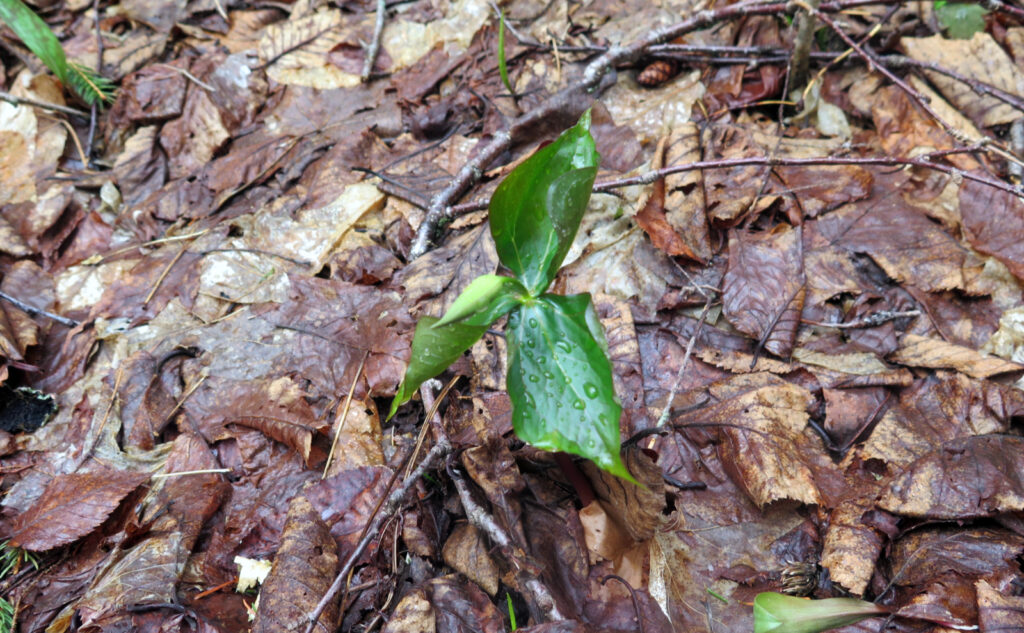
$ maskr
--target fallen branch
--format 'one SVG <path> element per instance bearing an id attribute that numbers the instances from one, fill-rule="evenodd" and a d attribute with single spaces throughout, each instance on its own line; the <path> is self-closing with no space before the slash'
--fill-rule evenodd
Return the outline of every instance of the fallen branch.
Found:
<path id="1" fill-rule="evenodd" d="M 387 9 L 386 4 L 386 0 L 377 0 L 375 23 L 373 35 L 366 54 L 361 74 L 361 78 L 363 82 L 368 81 L 372 73 L 373 68 L 380 49 L 385 18 Z"/>
<path id="2" fill-rule="evenodd" d="M 491 139 L 478 141 L 474 157 L 465 164 L 454 177 L 448 186 L 433 196 L 427 208 L 426 216 L 418 229 L 410 250 L 410 259 L 415 259 L 429 250 L 440 220 L 452 216 L 452 203 L 478 181 L 487 167 L 499 156 L 525 138 L 527 132 L 537 124 L 560 114 L 575 117 L 582 113 L 579 102 L 592 100 L 604 77 L 618 65 L 637 62 L 650 46 L 666 42 L 693 31 L 724 21 L 756 15 L 776 15 L 788 12 L 792 6 L 787 2 L 766 3 L 742 3 L 700 11 L 684 21 L 658 29 L 626 46 L 614 46 L 587 64 L 578 80 L 549 98 L 536 108 L 513 120 L 508 130 L 497 133 Z M 821 4 L 817 12 L 838 12 L 852 7 L 873 4 L 888 5 L 894 0 L 840 0 Z"/>
<path id="3" fill-rule="evenodd" d="M 90 113 L 74 108 L 62 105 L 50 103 L 26 97 L 19 97 L 4 91 L 0 91 L 0 100 L 5 101 L 17 106 L 25 105 L 53 111 L 85 119 L 90 118 Z"/>
<path id="4" fill-rule="evenodd" d="M 513 551 L 514 547 L 510 537 L 506 532 L 487 511 L 474 500 L 465 481 L 454 469 L 450 469 L 450 474 L 457 490 L 462 504 L 470 523 L 487 535 L 498 548 L 507 553 Z M 524 589 L 530 593 L 535 603 L 549 621 L 562 621 L 567 618 L 560 612 L 548 588 L 534 575 L 528 572 L 524 567 L 515 565 L 515 561 L 510 561 L 517 570 L 517 575 L 521 581 Z"/>
<path id="5" fill-rule="evenodd" d="M 0 299 L 7 301 L 32 317 L 38 316 L 42 316 L 57 322 L 67 327 L 72 328 L 79 326 L 80 322 L 30 305 L 4 292 L 0 292 Z"/>
<path id="6" fill-rule="evenodd" d="M 345 562 L 331 586 L 308 617 L 308 626 L 305 633 L 313 633 L 320 617 L 326 608 L 335 598 L 367 546 L 375 539 L 380 528 L 401 506 L 416 482 L 442 458 L 450 452 L 452 447 L 447 438 L 442 436 L 424 458 L 417 468 L 403 480 L 400 486 L 392 492 L 364 531 L 363 536 Z"/>

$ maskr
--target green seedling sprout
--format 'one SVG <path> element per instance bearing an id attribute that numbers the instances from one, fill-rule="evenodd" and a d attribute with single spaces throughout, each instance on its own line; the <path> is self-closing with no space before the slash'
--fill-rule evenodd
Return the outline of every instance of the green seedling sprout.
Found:
<path id="1" fill-rule="evenodd" d="M 20 0 L 0 0 L 0 21 L 6 23 L 20 40 L 51 70 L 64 85 L 69 87 L 88 105 L 103 105 L 113 99 L 114 86 L 110 81 L 84 66 L 68 61 L 59 41 L 47 24 L 26 5 Z"/>
<path id="2" fill-rule="evenodd" d="M 754 633 L 815 633 L 852 624 L 864 619 L 890 613 L 887 608 L 868 602 L 851 598 L 837 598 L 814 600 L 772 592 L 765 592 L 757 595 L 754 601 Z"/>
<path id="3" fill-rule="evenodd" d="M 520 439 L 543 450 L 568 452 L 591 460 L 604 470 L 634 482 L 620 458 L 620 405 L 615 394 L 607 344 L 589 294 L 565 296 L 547 292 L 572 244 L 589 201 L 600 158 L 591 135 L 589 110 L 578 123 L 516 167 L 497 188 L 490 202 L 490 227 L 500 261 L 513 275 L 482 275 L 467 287 L 441 319 L 426 316 L 419 321 L 413 338 L 410 364 L 393 401 L 389 418 L 410 399 L 423 382 L 441 373 L 475 343 L 495 321 L 507 316 L 506 335 L 508 354 L 507 390 L 512 402 L 513 428 Z"/>

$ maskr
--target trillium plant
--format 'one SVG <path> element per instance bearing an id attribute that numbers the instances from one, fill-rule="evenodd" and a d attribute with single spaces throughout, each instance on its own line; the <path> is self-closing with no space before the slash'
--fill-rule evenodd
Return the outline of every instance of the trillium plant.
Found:
<path id="1" fill-rule="evenodd" d="M 499 185 L 490 202 L 490 227 L 500 261 L 514 276 L 483 275 L 471 282 L 442 318 L 424 317 L 416 324 L 410 363 L 392 404 L 389 418 L 411 397 L 423 382 L 441 373 L 475 343 L 493 323 L 507 315 L 506 335 L 508 354 L 507 388 L 512 404 L 513 427 L 518 438 L 540 449 L 570 453 L 592 460 L 603 469 L 632 481 L 620 458 L 620 404 L 615 395 L 607 344 L 589 294 L 559 295 L 547 292 L 572 244 L 589 201 L 600 158 L 589 130 L 591 113 L 586 112 L 575 126 L 519 164 Z"/>

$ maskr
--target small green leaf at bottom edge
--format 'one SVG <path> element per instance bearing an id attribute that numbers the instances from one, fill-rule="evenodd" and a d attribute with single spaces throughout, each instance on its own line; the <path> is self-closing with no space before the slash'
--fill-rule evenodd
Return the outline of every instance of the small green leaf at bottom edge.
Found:
<path id="1" fill-rule="evenodd" d="M 765 592 L 757 595 L 754 601 L 754 633 L 815 633 L 852 624 L 864 619 L 890 613 L 886 607 L 853 598 L 835 598 L 819 600 L 813 600 L 772 592 Z"/>
<path id="2" fill-rule="evenodd" d="M 396 392 L 387 419 L 393 417 L 399 407 L 410 400 L 422 383 L 438 375 L 444 371 L 479 339 L 487 330 L 487 325 L 480 326 L 468 325 L 456 322 L 437 328 L 432 327 L 439 320 L 434 317 L 422 317 L 418 323 L 413 338 L 410 361 L 403 379 Z"/>

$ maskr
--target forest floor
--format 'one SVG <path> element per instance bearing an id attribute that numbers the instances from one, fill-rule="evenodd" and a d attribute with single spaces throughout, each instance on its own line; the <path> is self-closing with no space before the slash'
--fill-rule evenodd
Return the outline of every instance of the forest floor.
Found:
<path id="1" fill-rule="evenodd" d="M 1024 392 L 1014 383 L 1024 374 L 1024 9 L 995 0 L 973 5 L 888 0 L 734 4 L 689 0 L 523 0 L 503 4 L 510 91 L 501 79 L 497 7 L 483 0 L 389 2 L 368 81 L 360 78 L 378 20 L 374 0 L 251 2 L 240 0 L 57 0 L 34 7 L 58 35 L 69 57 L 117 83 L 113 103 L 91 112 L 71 97 L 6 27 L 0 31 L 0 291 L 24 304 L 0 301 L 2 367 L 0 625 L 14 617 L 18 631 L 511 631 L 752 632 L 752 600 L 761 591 L 871 599 L 895 613 L 846 627 L 860 631 L 1024 631 Z M 502 271 L 488 226 L 487 199 L 510 169 L 589 110 L 601 163 L 594 195 L 554 292 L 591 293 L 606 333 L 622 415 L 623 458 L 644 487 L 611 477 L 585 461 L 535 450 L 513 434 L 502 321 L 390 421 L 385 416 L 406 367 L 417 318 L 441 315 L 474 277 Z M 261 586 L 237 587 L 260 569 L 271 570 Z M 802 42 L 809 51 L 804 72 L 792 53 Z"/>

